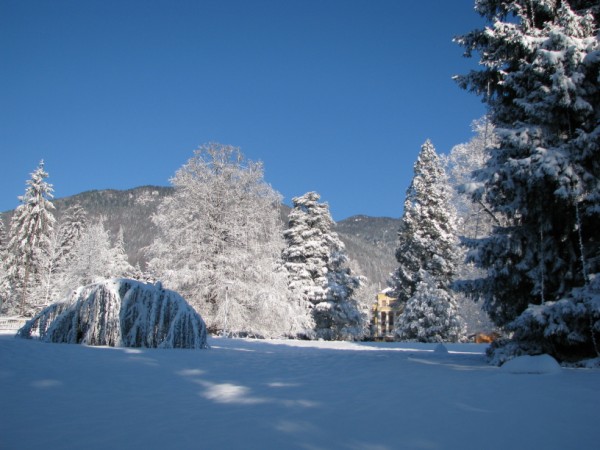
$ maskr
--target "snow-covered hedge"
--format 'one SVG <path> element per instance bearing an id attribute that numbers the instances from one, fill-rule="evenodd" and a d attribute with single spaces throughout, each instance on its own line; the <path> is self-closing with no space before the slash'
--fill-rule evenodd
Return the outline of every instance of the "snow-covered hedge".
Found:
<path id="1" fill-rule="evenodd" d="M 18 331 L 17 336 L 30 339 L 37 332 L 41 340 L 46 342 L 129 347 L 168 348 L 191 348 L 196 349 L 207 348 L 206 331 L 205 323 L 198 313 L 177 293 L 163 288 L 159 285 L 148 284 L 128 279 L 111 279 L 79 288 L 64 299 L 46 308 L 28 322 Z"/>

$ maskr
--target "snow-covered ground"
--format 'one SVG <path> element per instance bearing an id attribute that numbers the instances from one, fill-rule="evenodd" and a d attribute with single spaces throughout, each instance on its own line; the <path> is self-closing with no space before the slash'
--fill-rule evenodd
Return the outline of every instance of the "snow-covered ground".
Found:
<path id="1" fill-rule="evenodd" d="M 210 339 L 211 350 L 156 350 L 96 347 L 28 341 L 0 335 L 0 449 L 63 449 L 370 449 L 374 450 L 395 449 L 597 449 L 600 441 L 597 412 L 600 401 L 600 369 L 557 369 L 546 361 L 521 361 L 514 371 L 485 365 L 482 345 L 448 345 L 449 352 L 435 351 L 435 345 L 388 343 L 304 342 Z"/>

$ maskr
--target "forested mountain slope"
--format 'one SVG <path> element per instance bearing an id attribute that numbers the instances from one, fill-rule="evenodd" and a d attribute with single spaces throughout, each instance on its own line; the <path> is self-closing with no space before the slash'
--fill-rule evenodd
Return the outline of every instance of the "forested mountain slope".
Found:
<path id="1" fill-rule="evenodd" d="M 139 264 L 143 268 L 146 261 L 143 249 L 152 242 L 156 234 L 156 229 L 150 218 L 165 197 L 171 195 L 173 187 L 142 186 L 127 190 L 95 190 L 53 200 L 56 209 L 55 214 L 57 220 L 68 207 L 78 204 L 85 210 L 90 221 L 103 218 L 106 227 L 114 238 L 118 234 L 119 228 L 123 227 L 125 247 L 131 265 Z M 395 267 L 394 251 L 399 220 L 391 218 L 372 217 L 357 215 L 338 222 L 334 228 L 344 243 L 353 269 L 359 274 L 367 277 L 370 282 L 384 287 L 389 274 Z M 286 222 L 290 207 L 282 204 L 281 211 L 282 220 Z M 3 221 L 8 225 L 11 211 L 2 214 Z"/>

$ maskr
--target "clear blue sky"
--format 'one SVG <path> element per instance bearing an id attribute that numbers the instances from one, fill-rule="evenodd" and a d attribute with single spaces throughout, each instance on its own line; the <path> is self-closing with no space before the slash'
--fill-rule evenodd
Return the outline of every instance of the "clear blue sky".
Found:
<path id="1" fill-rule="evenodd" d="M 470 123 L 485 113 L 479 98 L 458 88 L 450 77 L 476 67 L 477 61 L 462 58 L 462 49 L 451 41 L 454 36 L 485 25 L 473 9 L 474 0 L 73 0 L 0 0 L 0 211 L 16 208 L 30 174 L 43 158 L 57 198 L 93 189 L 124 189 L 149 184 L 164 185 L 201 144 L 213 141 L 238 146 L 249 159 L 264 161 L 267 181 L 290 203 L 293 197 L 315 189 L 328 204 L 336 221 L 355 214 L 399 217 L 414 163 L 422 143 L 429 137 L 441 154 L 471 137 Z"/>

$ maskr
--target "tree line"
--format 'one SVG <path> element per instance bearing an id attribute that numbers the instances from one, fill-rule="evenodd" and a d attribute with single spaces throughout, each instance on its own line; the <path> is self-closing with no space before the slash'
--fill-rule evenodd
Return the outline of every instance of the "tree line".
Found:
<path id="1" fill-rule="evenodd" d="M 12 217 L 9 232 L 2 238 L 2 311 L 30 316 L 52 301 L 56 301 L 78 287 L 110 277 L 125 277 L 151 281 L 159 280 L 168 287 L 181 293 L 202 316 L 211 332 L 260 337 L 298 337 L 332 339 L 358 339 L 365 335 L 367 324 L 366 311 L 354 297 L 362 281 L 349 270 L 343 244 L 332 228 L 333 224 L 328 205 L 319 201 L 319 195 L 311 192 L 294 199 L 288 228 L 284 231 L 280 216 L 281 196 L 264 181 L 262 164 L 246 160 L 239 148 L 213 143 L 201 147 L 173 177 L 174 195 L 165 198 L 151 219 L 159 231 L 156 240 L 146 248 L 148 263 L 144 271 L 127 263 L 122 232 L 112 238 L 101 220 L 89 223 L 81 207 L 72 205 L 58 222 L 53 215 L 52 192 L 43 163 L 32 173 L 26 191 Z"/>

